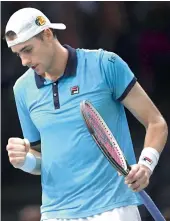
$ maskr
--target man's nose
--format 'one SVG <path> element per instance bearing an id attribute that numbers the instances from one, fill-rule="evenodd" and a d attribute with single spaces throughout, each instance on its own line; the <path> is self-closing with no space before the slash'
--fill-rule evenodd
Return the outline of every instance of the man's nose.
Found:
<path id="1" fill-rule="evenodd" d="M 21 57 L 22 65 L 25 66 L 30 66 L 31 62 L 30 58 L 25 56 L 23 56 Z"/>

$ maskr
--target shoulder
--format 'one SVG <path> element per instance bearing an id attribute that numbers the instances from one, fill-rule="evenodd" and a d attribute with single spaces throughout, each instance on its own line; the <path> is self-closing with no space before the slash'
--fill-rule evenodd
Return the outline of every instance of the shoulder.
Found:
<path id="1" fill-rule="evenodd" d="M 104 64 L 108 64 L 112 63 L 112 64 L 114 63 L 125 64 L 125 61 L 117 54 L 113 52 L 102 49 L 100 49 L 102 48 L 93 50 L 87 49 L 82 49 L 78 48 L 77 51 L 78 56 L 81 58 L 87 59 L 94 62 L 94 61 L 98 61 Z"/>
<path id="2" fill-rule="evenodd" d="M 79 48 L 75 50 L 77 51 L 77 53 L 80 58 L 93 59 L 99 59 L 102 55 L 104 52 L 104 50 L 102 49 L 92 49 L 94 50 Z"/>
<path id="3" fill-rule="evenodd" d="M 27 86 L 28 88 L 28 86 L 30 82 L 34 77 L 34 72 L 31 68 L 29 69 L 22 75 L 17 79 L 13 87 L 14 92 L 21 91 L 25 89 Z"/>

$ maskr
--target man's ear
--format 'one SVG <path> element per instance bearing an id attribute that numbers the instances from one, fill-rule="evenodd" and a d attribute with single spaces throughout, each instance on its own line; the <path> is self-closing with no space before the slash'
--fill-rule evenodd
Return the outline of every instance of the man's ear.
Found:
<path id="1" fill-rule="evenodd" d="M 52 31 L 49 29 L 45 29 L 43 35 L 44 33 L 44 37 L 50 40 L 54 38 L 53 35 Z"/>

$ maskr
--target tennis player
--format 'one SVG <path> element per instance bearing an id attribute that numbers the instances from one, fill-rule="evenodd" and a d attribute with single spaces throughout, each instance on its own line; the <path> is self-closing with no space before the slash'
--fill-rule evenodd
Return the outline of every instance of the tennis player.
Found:
<path id="1" fill-rule="evenodd" d="M 167 139 L 167 124 L 158 110 L 139 84 L 129 67 L 117 54 L 103 50 L 95 50 L 75 49 L 67 45 L 63 46 L 53 34 L 53 29 L 65 29 L 65 24 L 52 24 L 44 14 L 35 8 L 23 8 L 12 15 L 7 24 L 5 34 L 8 47 L 21 58 L 22 65 L 28 66 L 28 70 L 17 80 L 14 86 L 14 92 L 17 109 L 23 133 L 23 138 L 10 138 L 7 145 L 7 149 L 10 163 L 16 168 L 32 174 L 41 174 L 42 192 L 41 220 L 55 221 L 62 220 L 123 221 L 137 221 L 141 220 L 137 206 L 141 204 L 137 192 L 148 186 L 150 177 L 158 161 Z M 81 116 L 79 105 L 81 101 L 86 99 L 90 101 L 98 110 L 115 136 L 128 161 L 132 165 L 132 169 L 126 179 L 118 175 L 97 147 L 90 135 Z M 125 113 L 124 106 L 139 120 L 146 130 L 144 145 L 138 164 L 136 162 L 132 142 Z"/>

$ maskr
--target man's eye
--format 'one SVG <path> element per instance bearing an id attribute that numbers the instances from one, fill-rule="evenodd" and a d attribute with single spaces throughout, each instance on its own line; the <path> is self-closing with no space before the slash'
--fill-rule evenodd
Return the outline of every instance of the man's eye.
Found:
<path id="1" fill-rule="evenodd" d="M 31 49 L 33 48 L 24 50 L 25 53 L 29 53 L 33 50 Z"/>

